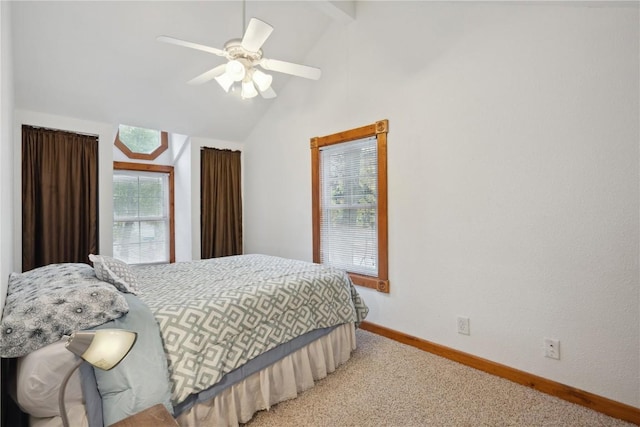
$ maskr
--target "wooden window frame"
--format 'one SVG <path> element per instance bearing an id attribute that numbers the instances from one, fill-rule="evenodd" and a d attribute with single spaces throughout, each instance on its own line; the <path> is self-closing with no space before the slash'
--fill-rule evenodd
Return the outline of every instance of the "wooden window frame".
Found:
<path id="1" fill-rule="evenodd" d="M 370 137 L 376 137 L 377 143 L 377 172 L 378 176 L 377 215 L 378 241 L 378 276 L 371 276 L 349 272 L 349 276 L 355 284 L 387 293 L 389 292 L 388 259 L 387 173 L 387 144 L 388 120 L 385 119 L 365 126 L 321 137 L 310 138 L 312 179 L 312 216 L 313 238 L 313 262 L 320 263 L 321 238 L 320 231 L 322 209 L 320 195 L 320 149 L 324 147 Z"/>
<path id="2" fill-rule="evenodd" d="M 168 133 L 164 131 L 160 131 L 160 145 L 155 150 L 150 153 L 145 153 L 133 152 L 125 143 L 120 140 L 119 135 L 119 129 L 115 139 L 114 145 L 124 153 L 128 158 L 140 160 L 154 160 L 161 154 L 168 149 Z"/>
<path id="3" fill-rule="evenodd" d="M 166 173 L 170 176 L 168 177 L 169 193 L 169 231 L 170 235 L 169 250 L 169 263 L 175 263 L 175 219 L 174 214 L 175 210 L 174 195 L 174 167 L 172 166 L 159 165 L 124 162 L 115 161 L 113 164 L 113 170 L 126 170 L 144 172 Z"/>

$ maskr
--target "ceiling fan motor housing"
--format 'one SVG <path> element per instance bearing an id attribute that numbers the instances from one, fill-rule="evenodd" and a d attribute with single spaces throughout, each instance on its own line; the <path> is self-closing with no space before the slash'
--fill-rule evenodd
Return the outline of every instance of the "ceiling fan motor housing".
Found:
<path id="1" fill-rule="evenodd" d="M 244 59 L 252 64 L 262 59 L 263 53 L 261 48 L 256 52 L 249 51 L 242 47 L 242 39 L 233 39 L 224 44 L 224 51 L 227 52 L 229 59 Z"/>

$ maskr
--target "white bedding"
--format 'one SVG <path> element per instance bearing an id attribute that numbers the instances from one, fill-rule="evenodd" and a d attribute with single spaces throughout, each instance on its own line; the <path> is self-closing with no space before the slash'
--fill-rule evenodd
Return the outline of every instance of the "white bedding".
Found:
<path id="1" fill-rule="evenodd" d="M 77 360 L 74 354 L 65 349 L 65 339 L 49 345 L 18 359 L 16 375 L 16 401 L 23 411 L 38 417 L 51 417 L 60 415 L 58 400 L 60 386 L 65 376 Z M 66 401 L 70 405 L 82 404 L 83 400 L 79 372 L 75 371 L 70 379 L 66 389 Z"/>

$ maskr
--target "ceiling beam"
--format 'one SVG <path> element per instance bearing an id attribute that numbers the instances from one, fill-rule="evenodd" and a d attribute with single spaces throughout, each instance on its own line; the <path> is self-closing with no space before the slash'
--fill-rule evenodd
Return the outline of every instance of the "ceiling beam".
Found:
<path id="1" fill-rule="evenodd" d="M 317 7 L 334 20 L 343 24 L 348 24 L 354 21 L 356 17 L 356 0 L 342 1 L 335 1 L 323 0 L 325 1 L 313 2 Z"/>

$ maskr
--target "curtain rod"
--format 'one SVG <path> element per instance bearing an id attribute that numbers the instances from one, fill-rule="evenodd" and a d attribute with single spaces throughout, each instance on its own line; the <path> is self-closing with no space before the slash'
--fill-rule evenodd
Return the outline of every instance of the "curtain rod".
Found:
<path id="1" fill-rule="evenodd" d="M 89 136 L 99 138 L 99 134 L 94 134 L 88 133 L 69 130 L 59 129 L 40 126 L 37 126 L 24 124 L 21 126 L 34 129 L 51 131 L 58 132 L 62 132 L 71 133 L 84 136 Z"/>
<path id="2" fill-rule="evenodd" d="M 200 149 L 200 151 L 209 150 L 207 149 L 222 151 L 238 152 L 242 153 L 242 150 L 225 149 L 213 147 L 207 147 L 201 146 Z"/>

